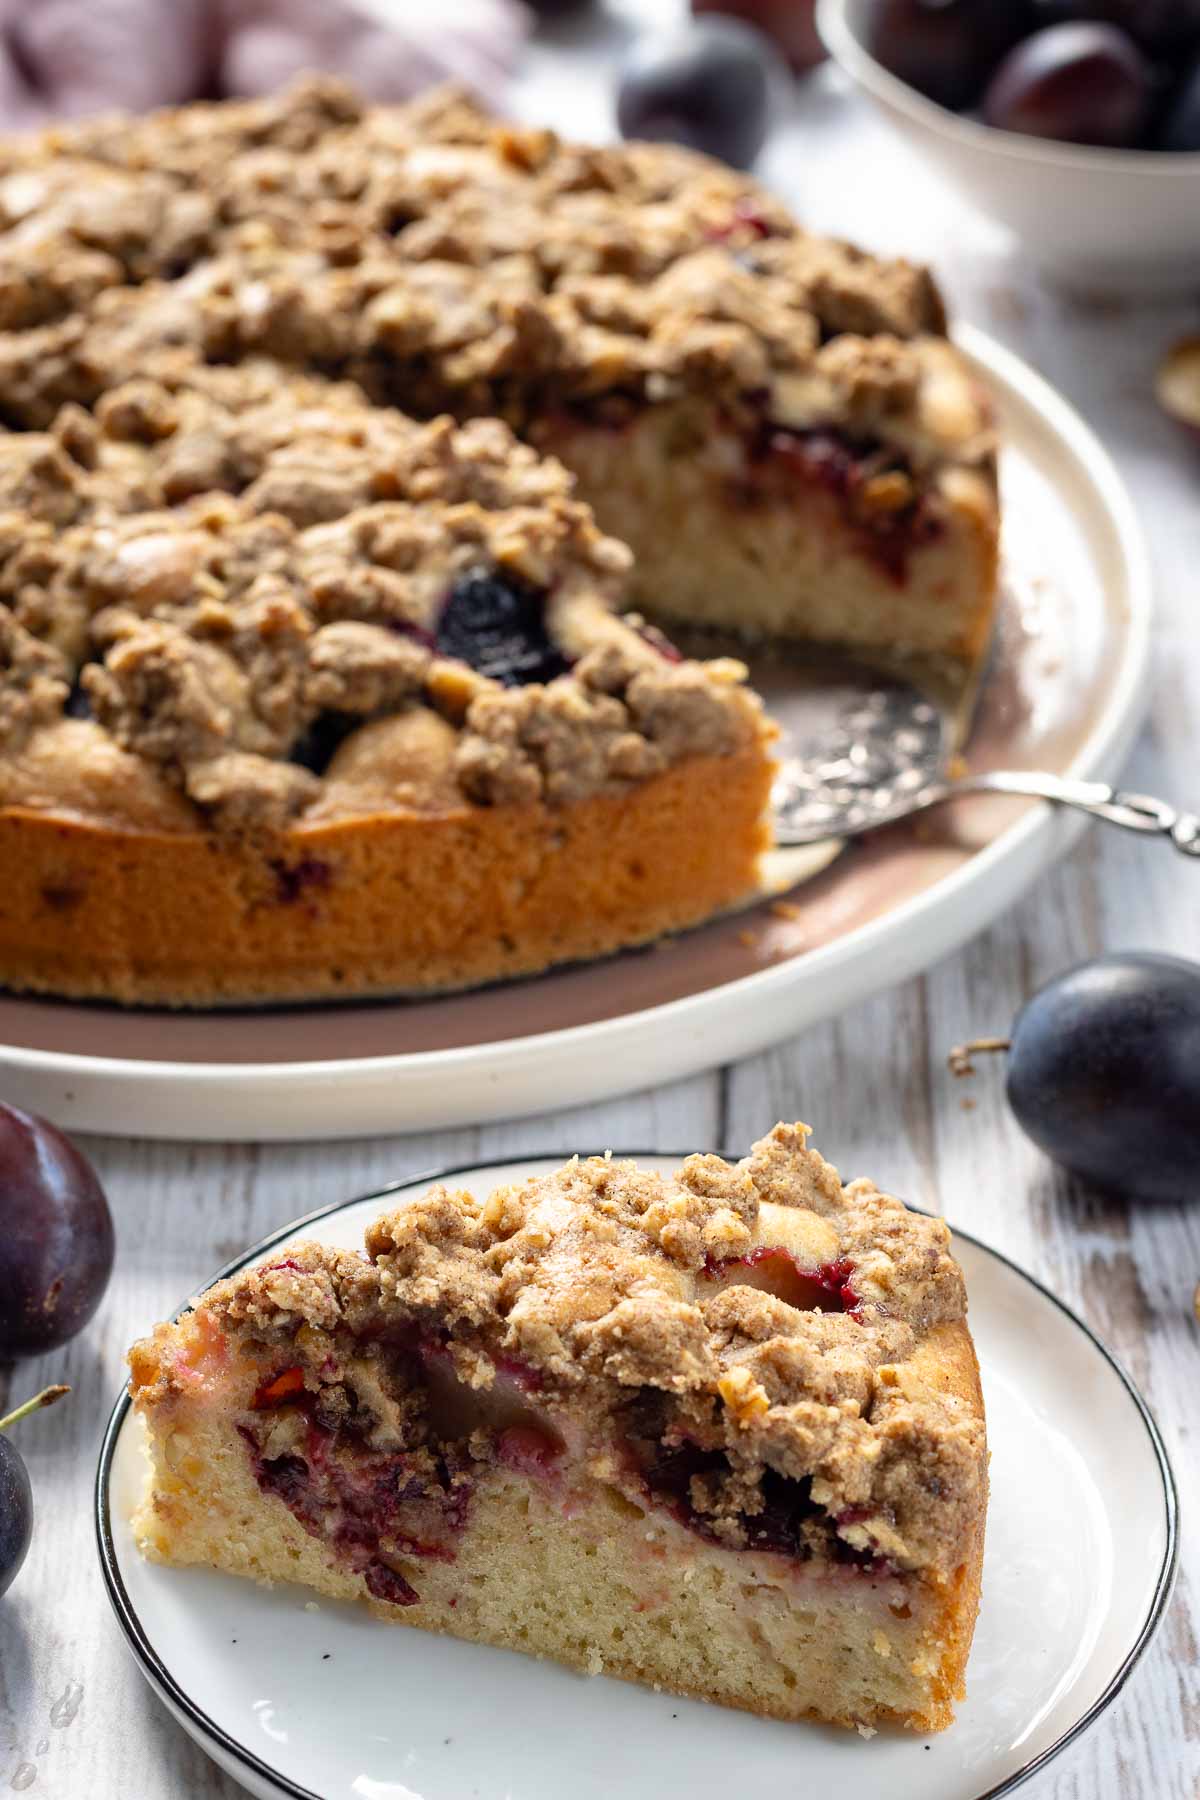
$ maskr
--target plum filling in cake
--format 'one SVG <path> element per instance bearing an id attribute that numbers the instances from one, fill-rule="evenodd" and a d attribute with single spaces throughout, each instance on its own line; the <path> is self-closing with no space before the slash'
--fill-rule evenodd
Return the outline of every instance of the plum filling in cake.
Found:
<path id="1" fill-rule="evenodd" d="M 875 395 L 868 372 L 859 414 L 841 421 L 816 382 L 785 395 L 747 389 L 727 401 L 682 395 L 657 404 L 617 391 L 560 407 L 538 425 L 537 442 L 569 465 L 602 526 L 622 537 L 636 553 L 632 598 L 669 629 L 711 627 L 753 639 L 782 639 L 869 651 L 930 653 L 970 665 L 981 651 L 991 619 L 991 602 L 968 610 L 962 603 L 964 570 L 991 596 L 995 547 L 987 523 L 990 490 L 978 470 L 952 467 L 937 446 L 922 445 L 890 421 L 884 383 Z M 942 381 L 937 357 L 928 355 L 930 392 Z"/>
<path id="2" fill-rule="evenodd" d="M 674 664 L 682 663 L 683 654 L 659 628 L 644 620 L 637 620 L 636 630 L 643 641 L 653 648 L 664 661 Z"/>
<path id="3" fill-rule="evenodd" d="M 778 501 L 780 484 L 797 478 L 821 487 L 845 506 L 860 551 L 898 586 L 907 581 L 914 551 L 937 542 L 946 527 L 929 493 L 917 485 L 903 459 L 887 446 L 857 442 L 830 428 L 796 430 L 767 421 L 747 441 L 745 466 L 730 488 L 735 503 L 750 506 Z"/>
<path id="4" fill-rule="evenodd" d="M 854 1521 L 832 1515 L 813 1499 L 811 1477 L 793 1478 L 767 1466 L 749 1470 L 737 1466 L 726 1449 L 703 1445 L 663 1426 L 660 1397 L 647 1393 L 635 1405 L 625 1443 L 647 1502 L 665 1508 L 677 1522 L 707 1542 L 727 1550 L 769 1552 L 801 1564 L 814 1563 L 877 1575 L 898 1575 L 897 1566 L 870 1550 L 849 1544 L 838 1535 L 839 1525 Z M 654 1423 L 662 1435 L 645 1432 Z"/>
<path id="5" fill-rule="evenodd" d="M 575 1420 L 552 1417 L 539 1403 L 540 1375 L 516 1358 L 497 1357 L 490 1386 L 480 1392 L 458 1378 L 445 1341 L 410 1329 L 370 1347 L 368 1356 L 345 1366 L 328 1357 L 315 1370 L 295 1361 L 273 1369 L 258 1383 L 239 1429 L 260 1490 L 281 1500 L 309 1535 L 324 1542 L 375 1598 L 402 1606 L 420 1603 L 410 1559 L 454 1563 L 476 1491 L 498 1469 L 533 1482 L 569 1519 L 604 1493 L 638 1510 L 660 1510 L 698 1539 L 722 1550 L 766 1553 L 826 1569 L 893 1577 L 901 1571 L 871 1546 L 850 1544 L 838 1532 L 853 1517 L 832 1514 L 813 1498 L 811 1477 L 794 1478 L 759 1462 L 744 1462 L 718 1441 L 708 1444 L 674 1420 L 666 1395 L 652 1387 L 639 1388 L 599 1439 Z M 850 1313 L 857 1303 L 845 1260 L 807 1271 L 789 1251 L 770 1247 L 743 1257 L 710 1262 L 702 1278 L 759 1288 L 794 1306 Z M 597 1457 L 607 1473 L 597 1480 Z"/>
<path id="6" fill-rule="evenodd" d="M 764 415 L 748 427 L 732 415 L 723 415 L 713 423 L 719 436 L 719 458 L 714 457 L 715 480 L 710 497 L 736 508 L 753 510 L 785 505 L 798 486 L 819 490 L 839 507 L 846 530 L 861 555 L 899 587 L 908 581 L 913 556 L 923 548 L 938 543 L 947 523 L 934 490 L 916 474 L 901 450 L 869 437 L 854 437 L 828 423 L 797 429 Z M 590 458 L 587 446 L 577 447 L 580 430 L 618 438 L 647 414 L 644 400 L 615 390 L 566 409 L 560 423 L 561 443 L 552 424 L 545 440 L 582 465 L 585 482 Z M 674 453 L 694 457 L 697 449 L 685 420 L 681 420 Z M 599 516 L 613 518 L 601 492 L 588 483 L 588 496 Z M 753 414 L 770 398 L 766 394 L 744 396 L 746 408 Z M 669 433 L 664 445 L 669 456 L 672 449 Z"/>
<path id="7" fill-rule="evenodd" d="M 408 621 L 388 621 L 390 633 L 428 655 L 460 663 L 502 687 L 513 688 L 550 681 L 569 672 L 574 663 L 554 641 L 547 626 L 547 592 L 502 572 L 481 565 L 462 574 L 447 590 L 435 620 L 427 627 Z M 291 747 L 289 760 L 318 776 L 324 776 L 347 738 L 363 724 L 363 715 L 327 707 L 312 719 Z M 656 647 L 671 660 L 681 660 L 664 638 Z M 648 628 L 642 626 L 638 635 L 648 639 Z"/>
<path id="8" fill-rule="evenodd" d="M 802 1310 L 856 1314 L 859 1304 L 853 1285 L 854 1264 L 845 1259 L 825 1263 L 814 1269 L 807 1268 L 800 1259 L 787 1249 L 776 1245 L 757 1246 L 745 1256 L 721 1258 L 707 1257 L 702 1274 L 706 1280 L 720 1279 L 761 1289 Z"/>
<path id="9" fill-rule="evenodd" d="M 341 745 L 361 724 L 361 719 L 349 714 L 330 710 L 319 713 L 291 748 L 289 760 L 317 776 L 324 776 Z"/>
<path id="10" fill-rule="evenodd" d="M 313 1390 L 301 1364 L 289 1365 L 262 1381 L 251 1404 L 255 1416 L 237 1425 L 261 1491 L 279 1498 L 310 1535 L 324 1541 L 348 1568 L 364 1576 L 371 1594 L 399 1605 L 415 1604 L 421 1596 L 397 1563 L 409 1559 L 454 1562 L 460 1537 L 470 1526 L 473 1493 L 496 1466 L 547 1488 L 569 1516 L 583 1505 L 594 1483 L 579 1445 L 573 1451 L 552 1421 L 524 1408 L 518 1384 L 503 1380 L 501 1394 L 484 1402 L 443 1368 L 433 1385 L 401 1386 L 415 1368 L 407 1355 L 382 1379 L 385 1388 L 402 1393 L 410 1440 L 397 1448 L 378 1448 L 379 1420 L 346 1382 Z M 671 1429 L 661 1396 L 647 1388 L 632 1403 L 614 1445 L 612 1491 L 666 1513 L 701 1540 L 724 1549 L 769 1552 L 803 1564 L 815 1561 L 881 1575 L 898 1573 L 887 1560 L 838 1538 L 838 1521 L 812 1499 L 811 1479 L 792 1479 L 768 1467 L 748 1473 L 721 1448 L 707 1448 Z M 439 1354 L 422 1352 L 415 1362 L 435 1368 Z"/>
<path id="11" fill-rule="evenodd" d="M 269 859 L 269 865 L 275 877 L 275 898 L 280 905 L 294 905 L 306 898 L 311 899 L 316 893 L 329 887 L 333 878 L 333 869 L 327 861 L 314 857 L 305 857 L 292 863 L 279 859 Z"/>
<path id="12" fill-rule="evenodd" d="M 549 681 L 569 670 L 569 661 L 547 633 L 544 595 L 526 584 L 483 568 L 463 575 L 450 590 L 437 623 L 435 638 L 438 653 L 464 662 L 480 673 L 508 687 Z"/>
<path id="13" fill-rule="evenodd" d="M 727 1516 L 745 1543 L 733 1547 L 715 1530 L 712 1519 L 697 1507 L 696 1501 L 719 1493 L 722 1486 L 737 1479 L 724 1451 L 702 1450 L 692 1443 L 650 1445 L 651 1457 L 642 1471 L 647 1495 L 656 1504 L 665 1505 L 677 1521 L 710 1543 L 752 1551 L 769 1552 L 805 1563 L 822 1553 L 830 1563 L 875 1574 L 897 1574 L 889 1561 L 848 1545 L 836 1535 L 836 1521 L 811 1499 L 811 1478 L 792 1479 L 767 1468 L 761 1473 L 756 1511 L 739 1511 Z"/>
<path id="14" fill-rule="evenodd" d="M 281 1500 L 310 1536 L 325 1541 L 347 1568 L 363 1576 L 372 1596 L 399 1605 L 416 1604 L 420 1595 L 395 1563 L 401 1559 L 454 1561 L 456 1540 L 466 1524 L 478 1469 L 483 1462 L 483 1441 L 440 1436 L 432 1427 L 429 1391 L 403 1382 L 419 1362 L 419 1355 L 406 1351 L 385 1379 L 386 1390 L 401 1397 L 402 1442 L 348 1381 L 320 1382 L 295 1363 L 270 1374 L 258 1387 L 251 1402 L 251 1416 L 238 1425 L 260 1490 Z"/>

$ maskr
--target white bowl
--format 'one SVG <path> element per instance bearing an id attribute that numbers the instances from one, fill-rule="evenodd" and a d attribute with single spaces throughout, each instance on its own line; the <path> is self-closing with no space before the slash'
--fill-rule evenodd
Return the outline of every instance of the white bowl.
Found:
<path id="1" fill-rule="evenodd" d="M 1015 233 L 1028 257 L 1061 282 L 1078 289 L 1162 295 L 1200 287 L 1200 153 L 1110 150 L 1070 145 L 993 129 L 938 106 L 887 71 L 863 46 L 868 0 L 818 0 L 817 24 L 831 56 L 924 157 L 935 165 L 983 212 Z"/>

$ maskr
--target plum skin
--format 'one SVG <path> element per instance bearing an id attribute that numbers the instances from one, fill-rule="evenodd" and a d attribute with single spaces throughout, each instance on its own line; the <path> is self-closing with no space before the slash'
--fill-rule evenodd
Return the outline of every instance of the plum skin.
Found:
<path id="1" fill-rule="evenodd" d="M 1030 24 L 1024 0 L 872 0 L 864 16 L 863 42 L 870 53 L 892 74 L 934 102 L 954 111 L 970 106 L 979 98 L 995 65 L 1021 37 Z"/>
<path id="2" fill-rule="evenodd" d="M 90 1164 L 62 1133 L 43 1119 L 0 1104 L 0 1360 L 39 1355 L 64 1343 L 86 1325 L 99 1304 L 111 1273 L 115 1249 L 113 1223 L 104 1193 Z"/>
<path id="3" fill-rule="evenodd" d="M 676 30 L 638 40 L 621 71 L 617 96 L 617 120 L 622 136 L 678 143 L 719 158 L 737 168 L 749 168 L 765 141 L 769 117 L 771 46 L 763 34 L 738 19 L 708 14 Z"/>
<path id="4" fill-rule="evenodd" d="M 32 1492 L 28 1473 L 20 1454 L 4 1435 L 0 1432 L 0 1597 L 6 1592 L 22 1566 L 31 1541 L 33 1509 Z"/>
<path id="5" fill-rule="evenodd" d="M 1035 993 L 1018 1016 L 1012 1032 L 1007 1078 L 1008 1101 L 1022 1129 L 1055 1162 L 1103 1191 L 1154 1203 L 1200 1198 L 1200 965 L 1158 953 L 1110 953 L 1069 971 Z"/>
<path id="6" fill-rule="evenodd" d="M 1045 28 L 1020 43 L 1000 64 L 988 85 L 981 104 L 985 123 L 1000 130 L 1099 147 L 1126 148 L 1138 144 L 1147 126 L 1153 95 L 1151 68 L 1125 33 L 1104 24 L 1062 24 Z"/>

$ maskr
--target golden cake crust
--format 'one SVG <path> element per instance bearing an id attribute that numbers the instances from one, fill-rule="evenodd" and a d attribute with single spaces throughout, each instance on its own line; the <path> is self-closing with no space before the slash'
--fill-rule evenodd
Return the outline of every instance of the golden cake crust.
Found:
<path id="1" fill-rule="evenodd" d="M 0 808 L 0 856 L 10 876 L 0 897 L 0 983 L 13 989 L 140 1003 L 202 1006 L 460 989 L 607 954 L 693 925 L 754 892 L 768 836 L 765 817 L 773 765 L 754 747 L 723 757 L 696 757 L 618 792 L 599 792 L 565 808 L 545 804 L 471 806 L 460 799 L 438 813 L 404 808 L 391 796 L 386 810 L 254 836 L 97 823 L 96 819 Z M 710 831 L 714 805 L 721 810 L 722 832 Z"/>

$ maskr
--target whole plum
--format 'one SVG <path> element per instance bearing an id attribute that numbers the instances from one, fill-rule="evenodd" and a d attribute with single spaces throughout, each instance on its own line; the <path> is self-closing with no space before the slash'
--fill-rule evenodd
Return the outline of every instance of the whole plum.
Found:
<path id="1" fill-rule="evenodd" d="M 865 11 L 864 45 L 885 68 L 928 98 L 950 109 L 964 109 L 976 103 L 996 63 L 1018 42 L 1031 23 L 1024 0 L 872 0 Z"/>
<path id="2" fill-rule="evenodd" d="M 951 1066 L 961 1073 L 970 1072 L 973 1052 L 1008 1051 L 1007 1096 L 1014 1116 L 1029 1138 L 1061 1167 L 1094 1186 L 1140 1202 L 1200 1200 L 1200 964 L 1150 952 L 1110 952 L 1063 973 L 1034 994 L 1018 1014 L 1008 1039 L 981 1039 L 952 1053 Z"/>
<path id="3" fill-rule="evenodd" d="M 18 1573 L 27 1553 L 32 1534 L 33 1514 L 33 1497 L 27 1469 L 19 1453 L 6 1437 L 0 1434 L 0 1596 L 5 1592 Z"/>
<path id="4" fill-rule="evenodd" d="M 60 1131 L 43 1119 L 0 1104 L 0 1361 L 33 1356 L 60 1346 L 78 1332 L 92 1316 L 107 1286 L 114 1258 L 114 1231 L 107 1201 L 91 1165 Z"/>
<path id="5" fill-rule="evenodd" d="M 1118 148 L 1135 146 L 1144 136 L 1151 114 L 1154 90 L 1152 70 L 1132 40 L 1114 26 L 1081 23 L 1050 26 L 1019 43 L 999 65 L 984 94 L 982 110 L 985 122 L 1001 130 L 1085 145 Z"/>
<path id="6" fill-rule="evenodd" d="M 617 98 L 617 121 L 624 137 L 675 142 L 700 150 L 741 168 L 750 167 L 766 138 L 770 100 L 770 68 L 775 55 L 764 35 L 739 20 L 712 14 L 675 30 L 638 39 L 621 73 Z"/>
<path id="7" fill-rule="evenodd" d="M 33 1495 L 28 1471 L 20 1453 L 5 1434 L 11 1427 L 38 1410 L 54 1403 L 69 1393 L 70 1389 L 63 1385 L 56 1385 L 48 1388 L 0 1420 L 0 1597 L 4 1594 L 19 1572 L 28 1550 L 33 1530 Z"/>

